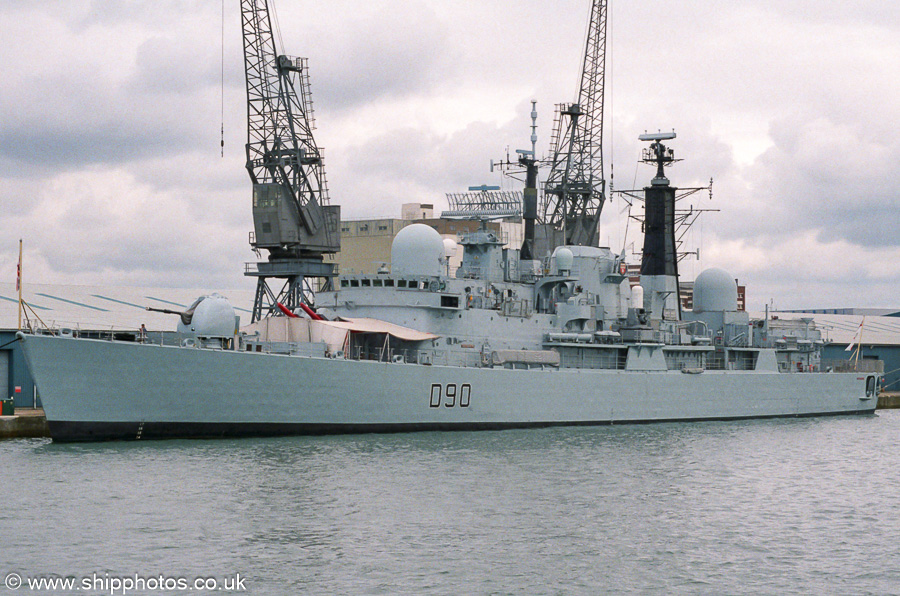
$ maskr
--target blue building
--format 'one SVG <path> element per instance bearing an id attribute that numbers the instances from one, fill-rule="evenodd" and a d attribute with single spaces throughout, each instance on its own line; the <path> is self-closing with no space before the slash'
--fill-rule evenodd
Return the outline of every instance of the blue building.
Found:
<path id="1" fill-rule="evenodd" d="M 823 360 L 848 360 L 853 356 L 857 345 L 859 346 L 859 358 L 865 360 L 876 359 L 884 362 L 884 389 L 890 391 L 900 391 L 900 311 L 883 309 L 843 309 L 823 309 L 804 311 L 783 311 L 769 314 L 786 318 L 811 317 L 829 342 L 825 347 L 822 356 Z M 846 350 L 852 344 L 853 350 Z"/>

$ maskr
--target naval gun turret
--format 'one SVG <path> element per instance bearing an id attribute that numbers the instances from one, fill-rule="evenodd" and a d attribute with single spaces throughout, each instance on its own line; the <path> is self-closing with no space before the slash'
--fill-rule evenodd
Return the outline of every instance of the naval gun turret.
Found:
<path id="1" fill-rule="evenodd" d="M 240 320 L 227 298 L 217 293 L 209 295 L 200 296 L 187 309 L 182 311 L 150 307 L 146 307 L 147 311 L 178 315 L 177 328 L 177 333 L 185 339 L 184 345 L 197 347 L 201 346 L 210 347 L 217 346 L 226 347 L 233 344 L 233 340 L 237 336 Z"/>

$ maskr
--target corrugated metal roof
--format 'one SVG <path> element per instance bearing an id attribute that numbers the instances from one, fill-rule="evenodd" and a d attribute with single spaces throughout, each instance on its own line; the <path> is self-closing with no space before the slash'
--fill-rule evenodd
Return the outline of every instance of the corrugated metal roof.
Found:
<path id="1" fill-rule="evenodd" d="M 188 308 L 199 296 L 214 293 L 210 290 L 183 288 L 173 289 L 129 287 L 40 284 L 26 284 L 23 289 L 23 299 L 49 327 L 68 327 L 89 330 L 138 330 L 143 323 L 151 331 L 175 331 L 178 317 L 144 310 L 147 306 L 176 310 Z M 13 283 L 0 283 L 0 329 L 16 329 L 18 324 L 18 294 Z M 241 319 L 241 325 L 249 323 L 255 294 L 254 290 L 215 290 L 228 299 Z M 27 313 L 24 317 L 34 319 L 35 313 Z"/>
<path id="2" fill-rule="evenodd" d="M 822 332 L 824 337 L 837 344 L 849 344 L 854 340 L 861 322 L 865 319 L 862 334 L 862 343 L 866 345 L 900 345 L 900 318 L 888 316 L 873 316 L 811 313 L 807 314 L 796 312 L 769 312 L 770 316 L 777 316 L 784 319 L 812 318 L 817 326 Z M 765 312 L 751 313 L 751 318 L 764 318 Z"/>

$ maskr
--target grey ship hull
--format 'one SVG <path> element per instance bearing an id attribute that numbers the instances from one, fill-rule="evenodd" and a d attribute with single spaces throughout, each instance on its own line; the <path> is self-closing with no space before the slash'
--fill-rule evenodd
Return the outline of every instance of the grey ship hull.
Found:
<path id="1" fill-rule="evenodd" d="M 707 371 L 694 375 L 676 371 L 640 372 L 613 370 L 520 370 L 417 365 L 156 346 L 37 335 L 24 339 L 24 350 L 37 383 L 53 439 L 59 441 L 193 437 L 265 436 L 303 434 L 516 428 L 542 426 L 736 419 L 873 413 L 877 398 L 866 394 L 866 373 L 789 373 L 742 371 Z"/>

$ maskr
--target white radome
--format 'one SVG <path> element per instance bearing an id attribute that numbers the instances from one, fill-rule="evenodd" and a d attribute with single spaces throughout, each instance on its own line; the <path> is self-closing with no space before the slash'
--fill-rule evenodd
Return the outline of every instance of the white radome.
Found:
<path id="1" fill-rule="evenodd" d="M 424 224 L 411 224 L 400 231 L 393 241 L 391 250 L 392 268 L 393 273 L 410 275 L 439 276 L 442 272 L 441 261 L 444 256 L 445 246 L 439 233 L 431 227 Z"/>
<path id="2" fill-rule="evenodd" d="M 449 258 L 455 256 L 457 252 L 458 248 L 457 242 L 450 238 L 443 239 L 444 253 L 445 258 Z"/>
<path id="3" fill-rule="evenodd" d="M 554 253 L 555 260 L 558 274 L 562 274 L 562 272 L 571 272 L 574 261 L 574 254 L 571 249 L 564 247 L 558 247 Z"/>
<path id="4" fill-rule="evenodd" d="M 719 268 L 709 268 L 700 273 L 694 282 L 693 299 L 693 313 L 725 311 L 732 312 L 737 311 L 737 286 L 733 277 L 726 271 Z"/>

